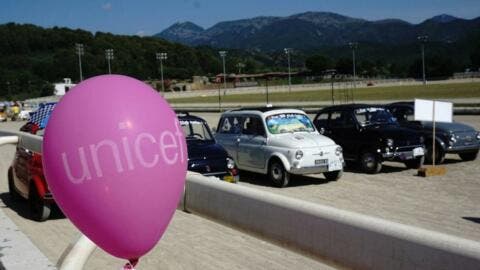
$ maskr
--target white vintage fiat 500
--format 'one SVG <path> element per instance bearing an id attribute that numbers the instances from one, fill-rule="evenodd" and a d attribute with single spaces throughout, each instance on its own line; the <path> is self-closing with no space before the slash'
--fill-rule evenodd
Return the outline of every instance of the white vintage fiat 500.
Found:
<path id="1" fill-rule="evenodd" d="M 319 134 L 307 115 L 303 111 L 294 109 L 281 109 L 270 107 L 265 108 L 243 109 L 229 111 L 222 114 L 217 129 L 215 138 L 228 152 L 230 156 L 234 158 L 239 169 L 258 173 L 267 174 L 275 186 L 282 187 L 289 185 L 290 174 L 310 174 L 323 173 L 327 180 L 337 180 L 342 176 L 344 161 L 341 147 L 327 137 Z"/>

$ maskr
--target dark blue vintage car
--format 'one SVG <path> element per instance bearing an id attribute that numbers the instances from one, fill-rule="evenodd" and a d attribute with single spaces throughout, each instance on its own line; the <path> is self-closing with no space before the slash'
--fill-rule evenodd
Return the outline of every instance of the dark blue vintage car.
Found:
<path id="1" fill-rule="evenodd" d="M 383 161 L 393 161 L 402 162 L 409 168 L 419 169 L 423 164 L 424 160 L 424 138 L 420 132 L 406 128 L 401 127 L 392 115 L 384 107 L 366 104 L 343 104 L 324 108 L 318 112 L 314 120 L 314 124 L 319 132 L 331 138 L 343 148 L 343 155 L 345 160 L 359 164 L 364 172 L 369 173 L 377 173 L 381 171 Z"/>
<path id="2" fill-rule="evenodd" d="M 215 141 L 210 128 L 205 120 L 199 117 L 183 112 L 177 113 L 177 114 L 177 115 L 185 135 L 188 149 L 188 170 L 200 173 L 205 176 L 214 176 L 228 182 L 237 182 L 239 178 L 238 170 L 233 159 L 229 157 L 225 149 Z"/>
<path id="3" fill-rule="evenodd" d="M 435 145 L 435 163 L 443 163 L 446 153 L 458 154 L 462 160 L 468 161 L 475 160 L 478 154 L 480 147 L 480 133 L 472 127 L 462 123 L 457 122 L 447 123 L 436 122 Z M 414 102 L 397 102 L 389 104 L 386 106 L 402 126 L 407 127 L 421 131 L 426 139 L 425 144 L 427 151 L 426 158 L 426 162 L 432 163 L 433 134 L 432 130 L 433 124 L 431 121 L 414 121 Z"/>

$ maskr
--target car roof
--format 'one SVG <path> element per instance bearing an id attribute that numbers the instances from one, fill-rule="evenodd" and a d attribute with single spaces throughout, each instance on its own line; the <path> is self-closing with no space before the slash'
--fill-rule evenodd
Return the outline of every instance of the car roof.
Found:
<path id="1" fill-rule="evenodd" d="M 283 113 L 298 113 L 305 114 L 305 112 L 301 110 L 297 109 L 284 108 L 278 107 L 243 107 L 245 108 L 236 109 L 225 112 L 221 115 L 236 114 L 253 114 L 262 116 L 266 116 Z"/>
<path id="2" fill-rule="evenodd" d="M 404 105 L 413 106 L 414 104 L 414 102 L 412 101 L 401 101 L 399 102 L 395 102 L 385 105 L 388 106 Z"/>
<path id="3" fill-rule="evenodd" d="M 183 111 L 176 111 L 177 117 L 179 120 L 186 121 L 195 121 L 206 122 L 203 118 L 193 115 L 192 116 L 189 112 Z"/>
<path id="4" fill-rule="evenodd" d="M 320 110 L 320 112 L 335 110 L 346 110 L 363 108 L 372 107 L 384 107 L 384 105 L 374 104 L 364 104 L 357 103 L 353 104 L 348 104 L 334 105 L 326 107 Z"/>

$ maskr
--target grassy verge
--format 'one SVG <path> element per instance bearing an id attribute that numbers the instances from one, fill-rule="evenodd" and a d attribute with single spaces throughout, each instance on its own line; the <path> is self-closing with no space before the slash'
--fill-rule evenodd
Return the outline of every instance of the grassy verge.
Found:
<path id="1" fill-rule="evenodd" d="M 480 98 L 480 83 L 460 83 L 456 84 L 436 84 L 424 86 L 423 85 L 363 88 L 359 88 L 355 90 L 354 97 L 355 101 L 368 100 L 410 100 L 417 98 L 437 99 L 460 98 Z M 327 101 L 331 100 L 331 90 L 320 90 L 318 91 L 311 91 L 287 93 L 269 93 L 269 100 L 272 102 L 302 102 Z M 222 103 L 238 103 L 263 102 L 266 98 L 265 94 L 241 94 L 237 95 L 232 95 L 222 96 Z M 181 103 L 214 103 L 218 102 L 218 96 L 208 96 L 206 97 L 198 97 L 171 99 L 170 102 L 174 104 Z M 334 94 L 336 100 L 342 100 L 346 89 L 335 89 Z"/>

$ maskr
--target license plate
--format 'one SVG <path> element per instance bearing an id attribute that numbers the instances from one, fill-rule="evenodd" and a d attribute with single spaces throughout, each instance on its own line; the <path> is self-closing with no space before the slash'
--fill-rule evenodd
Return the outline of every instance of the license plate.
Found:
<path id="1" fill-rule="evenodd" d="M 420 156 L 424 155 L 424 149 L 421 147 L 417 147 L 419 148 L 414 148 L 413 151 L 413 156 Z"/>
<path id="2" fill-rule="evenodd" d="M 342 169 L 343 167 L 342 162 L 339 161 L 341 160 L 330 160 L 328 164 L 328 171 L 337 171 Z"/>
<path id="3" fill-rule="evenodd" d="M 327 165 L 328 161 L 327 159 L 318 159 L 320 160 L 315 160 L 315 165 L 319 165 L 324 166 L 322 165 Z"/>

